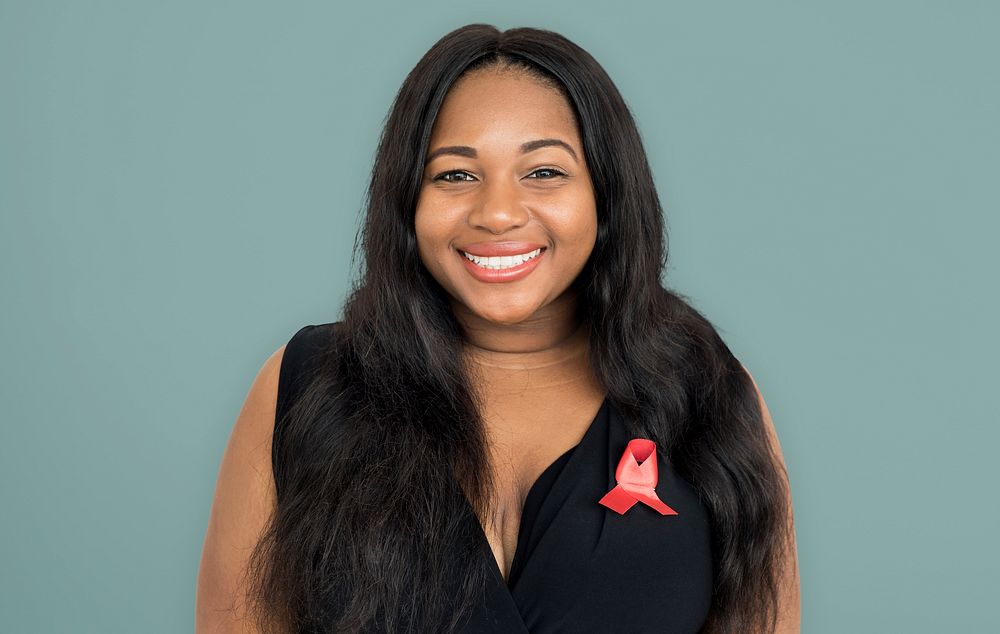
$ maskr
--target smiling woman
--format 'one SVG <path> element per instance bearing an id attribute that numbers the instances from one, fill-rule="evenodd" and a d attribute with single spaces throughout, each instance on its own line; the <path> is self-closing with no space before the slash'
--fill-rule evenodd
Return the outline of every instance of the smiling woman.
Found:
<path id="1" fill-rule="evenodd" d="M 437 282 L 453 297 L 452 306 L 467 321 L 515 324 L 565 310 L 567 302 L 557 301 L 575 281 L 588 260 L 596 240 L 597 222 L 596 203 L 573 107 L 556 82 L 537 78 L 539 74 L 509 66 L 485 67 L 462 76 L 450 90 L 435 120 L 415 214 L 415 230 L 421 258 Z"/>
<path id="2" fill-rule="evenodd" d="M 265 363 L 236 422 L 221 468 L 198 581 L 198 631 L 285 632 L 792 632 L 798 630 L 798 580 L 790 490 L 777 437 L 754 380 L 704 316 L 660 282 L 666 255 L 662 209 L 635 122 L 613 82 L 587 51 L 551 31 L 474 24 L 455 30 L 434 44 L 407 77 L 394 102 L 376 153 L 363 229 L 364 276 L 346 302 L 343 321 L 302 327 Z"/>

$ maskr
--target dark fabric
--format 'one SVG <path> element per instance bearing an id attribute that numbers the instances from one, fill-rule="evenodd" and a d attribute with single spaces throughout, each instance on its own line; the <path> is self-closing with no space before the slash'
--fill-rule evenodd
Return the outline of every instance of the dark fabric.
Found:
<path id="1" fill-rule="evenodd" d="M 620 413 L 607 398 L 579 444 L 552 462 L 532 486 L 525 500 L 516 550 L 508 581 L 504 580 L 485 535 L 471 507 L 466 501 L 466 519 L 471 537 L 481 544 L 481 565 L 489 567 L 491 581 L 484 602 L 469 615 L 462 630 L 463 634 L 494 633 L 698 633 L 711 604 L 713 578 L 709 515 L 696 490 L 676 474 L 664 453 L 657 449 L 659 479 L 655 492 L 679 514 L 665 517 L 640 502 L 622 515 L 597 503 L 616 484 L 614 472 L 630 438 Z M 333 324 L 303 327 L 287 343 L 279 381 L 277 421 L 287 410 L 310 367 L 309 362 L 329 341 Z M 275 443 L 280 437 L 280 424 L 275 427 Z M 275 471 L 280 470 L 275 451 Z"/>
<path id="2" fill-rule="evenodd" d="M 285 427 L 283 423 L 292 404 L 296 402 L 300 394 L 307 386 L 313 370 L 323 357 L 323 352 L 333 344 L 334 328 L 335 324 L 305 325 L 295 333 L 286 344 L 279 371 L 279 379 L 277 392 L 275 425 L 272 440 L 272 467 L 277 495 L 279 500 L 283 493 L 284 479 L 279 453 Z"/>

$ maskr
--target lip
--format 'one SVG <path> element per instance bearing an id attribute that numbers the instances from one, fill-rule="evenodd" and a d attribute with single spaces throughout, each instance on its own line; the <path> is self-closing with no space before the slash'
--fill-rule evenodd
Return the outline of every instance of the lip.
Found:
<path id="1" fill-rule="evenodd" d="M 503 242 L 483 242 L 471 243 L 457 248 L 463 252 L 482 257 L 501 256 L 507 256 L 527 253 L 540 248 L 545 248 L 546 245 L 521 241 L 505 241 Z"/>
<path id="2" fill-rule="evenodd" d="M 504 269 L 488 269 L 481 267 L 470 260 L 460 250 L 456 249 L 456 253 L 469 273 L 478 281 L 486 283 L 507 283 L 522 279 L 529 275 L 546 255 L 547 249 L 543 247 L 535 247 L 524 250 L 508 251 L 508 253 L 518 254 L 531 251 L 535 248 L 542 248 L 541 253 L 517 266 Z M 477 252 L 472 255 L 479 255 Z"/>

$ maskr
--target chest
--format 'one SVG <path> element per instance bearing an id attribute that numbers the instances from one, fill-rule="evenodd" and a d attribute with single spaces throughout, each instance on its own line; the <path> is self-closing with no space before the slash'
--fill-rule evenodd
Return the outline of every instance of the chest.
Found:
<path id="1" fill-rule="evenodd" d="M 525 499 L 540 475 L 562 455 L 579 444 L 601 407 L 605 395 L 601 385 L 590 382 L 532 394 L 487 396 L 483 416 L 489 442 L 491 467 L 496 485 L 496 502 L 488 517 L 480 518 L 484 533 L 504 578 L 508 576 L 517 546 Z"/>

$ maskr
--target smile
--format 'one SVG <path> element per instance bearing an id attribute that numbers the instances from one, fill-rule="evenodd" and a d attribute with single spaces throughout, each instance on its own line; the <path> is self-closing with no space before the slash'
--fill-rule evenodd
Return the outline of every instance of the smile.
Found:
<path id="1" fill-rule="evenodd" d="M 531 259 L 539 255 L 544 249 L 540 248 L 523 254 L 519 254 L 508 256 L 496 256 L 486 257 L 478 256 L 460 251 L 467 259 L 473 262 L 480 267 L 493 270 L 500 270 L 509 269 L 518 266 Z"/>
<path id="2" fill-rule="evenodd" d="M 473 255 L 457 249 L 455 250 L 461 258 L 465 268 L 475 280 L 486 283 L 505 283 L 517 281 L 526 277 L 535 269 L 544 258 L 547 250 L 544 246 L 529 252 L 507 256 L 492 256 L 486 257 Z"/>

